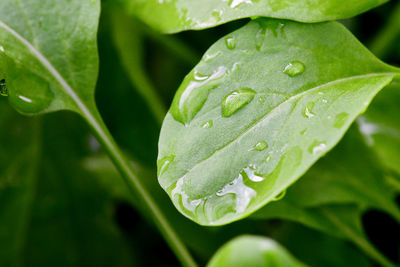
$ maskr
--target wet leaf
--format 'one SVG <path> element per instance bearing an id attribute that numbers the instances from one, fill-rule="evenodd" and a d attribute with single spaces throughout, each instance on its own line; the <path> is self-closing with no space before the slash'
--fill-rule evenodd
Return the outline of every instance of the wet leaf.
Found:
<path id="1" fill-rule="evenodd" d="M 0 79 L 5 79 L 9 94 L 9 102 L 20 112 L 26 114 L 35 114 L 64 109 L 73 110 L 89 116 L 89 109 L 94 109 L 94 89 L 97 78 L 98 64 L 96 36 L 100 6 L 99 1 L 82 1 L 78 0 L 60 1 L 44 0 L 39 3 L 26 0 L 17 1 L 11 0 L 3 0 L 0 4 Z"/>
<path id="2" fill-rule="evenodd" d="M 168 193 L 176 206 L 184 215 L 201 224 L 208 225 L 225 224 L 244 217 L 271 201 L 296 180 L 316 161 L 336 144 L 356 117 L 366 108 L 374 96 L 398 74 L 399 70 L 382 63 L 366 50 L 344 27 L 337 23 L 325 23 L 310 25 L 293 22 L 262 19 L 252 22 L 215 43 L 206 53 L 203 59 L 185 79 L 177 92 L 162 128 L 159 146 L 159 182 Z M 211 121 L 213 127 L 202 127 L 203 123 Z M 255 149 L 261 141 L 264 149 Z"/>
<path id="3" fill-rule="evenodd" d="M 315 1 L 307 0 L 306 1 L 296 0 L 208 0 L 198 1 L 196 0 L 119 0 L 129 12 L 135 15 L 153 27 L 164 32 L 176 32 L 191 29 L 201 29 L 211 27 L 242 18 L 259 16 L 294 20 L 302 22 L 318 22 L 346 18 L 354 16 L 386 2 L 388 0 L 351 0 L 344 2 L 341 0 L 319 0 Z"/>

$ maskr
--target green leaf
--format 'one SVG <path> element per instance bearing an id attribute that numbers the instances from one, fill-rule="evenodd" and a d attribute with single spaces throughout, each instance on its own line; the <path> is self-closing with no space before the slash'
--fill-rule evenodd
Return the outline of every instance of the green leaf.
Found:
<path id="1" fill-rule="evenodd" d="M 0 138 L 0 198 L 1 202 L 0 211 L 0 266 L 86 266 L 90 265 L 103 266 L 132 266 L 134 262 L 134 253 L 115 223 L 113 215 L 114 203 L 112 192 L 95 177 L 79 168 L 79 161 L 82 151 L 80 139 L 88 133 L 81 131 L 82 124 L 77 123 L 77 118 L 72 119 L 64 114 L 46 117 L 43 124 L 37 119 L 23 117 L 17 114 L 4 101 L 0 101 Z M 64 131 L 65 126 L 71 127 L 72 131 Z"/>
<path id="2" fill-rule="evenodd" d="M 202 29 L 211 27 L 242 18 L 260 16 L 285 19 L 289 19 L 302 22 L 317 22 L 340 19 L 351 17 L 364 12 L 388 1 L 389 0 L 352 0 L 344 2 L 343 0 L 319 0 L 315 1 L 307 0 L 306 1 L 294 0 L 206 0 L 200 1 L 194 0 L 118 0 L 131 13 L 137 16 L 142 20 L 158 30 L 169 33 L 192 29 Z"/>
<path id="3" fill-rule="evenodd" d="M 335 22 L 310 25 L 286 21 L 259 19 L 220 40 L 207 51 L 203 59 L 185 79 L 177 92 L 163 125 L 159 143 L 159 183 L 168 193 L 176 206 L 184 215 L 201 224 L 208 225 L 221 225 L 245 217 L 272 200 L 295 181 L 316 161 L 337 143 L 352 122 L 367 106 L 378 91 L 391 82 L 399 70 L 382 63 L 371 54 L 341 25 Z M 243 89 L 254 91 L 254 97 L 250 98 L 248 93 L 243 93 Z M 224 107 L 230 109 L 228 115 L 223 113 Z M 231 98 L 236 104 L 225 105 Z"/>
<path id="4" fill-rule="evenodd" d="M 296 267 L 305 266 L 291 255 L 287 250 L 273 240 L 265 237 L 244 235 L 236 238 L 230 241 L 218 250 L 207 266 L 209 267 L 228 266 L 244 267 L 249 266 L 260 267 L 265 266 L 288 267 Z"/>
<path id="5" fill-rule="evenodd" d="M 94 89 L 97 78 L 98 64 L 96 36 L 100 6 L 99 1 L 62 0 L 58 1 L 47 0 L 36 2 L 25 0 L 18 1 L 10 0 L 2 0 L 0 4 L 0 78 L 5 79 L 9 94 L 9 102 L 20 112 L 26 114 L 35 114 L 65 109 L 77 111 L 87 115 L 94 106 Z"/>
<path id="6" fill-rule="evenodd" d="M 400 97 L 400 85 L 393 85 L 382 91 L 376 98 L 371 106 L 366 113 L 357 120 L 360 131 L 363 135 L 366 143 L 377 155 L 381 162 L 384 166 L 400 175 L 400 109 L 399 105 Z M 400 191 L 400 182 L 399 180 L 398 190 Z"/>
<path id="7" fill-rule="evenodd" d="M 337 238 L 327 234 L 303 226 L 299 224 L 285 221 L 276 230 L 275 228 L 273 234 L 271 237 L 288 249 L 294 256 L 303 262 L 311 266 L 318 266 L 335 267 L 337 266 L 348 267 L 360 266 L 371 267 L 375 265 L 355 246 L 346 240 Z M 306 245 L 303 241 L 307 240 Z M 324 249 L 320 249 L 322 245 Z"/>
<path id="8" fill-rule="evenodd" d="M 335 236 L 351 240 L 373 258 L 383 264 L 388 265 L 388 261 L 373 247 L 366 237 L 361 225 L 361 216 L 366 209 L 371 208 L 381 210 L 390 214 L 400 222 L 400 211 L 395 202 L 395 192 L 385 178 L 385 174 L 373 154 L 369 152 L 358 133 L 354 128 L 328 156 L 322 159 L 306 173 L 304 177 L 287 190 L 287 194 L 282 200 L 268 204 L 253 215 L 252 218 L 273 219 L 277 218 L 295 221 Z"/>

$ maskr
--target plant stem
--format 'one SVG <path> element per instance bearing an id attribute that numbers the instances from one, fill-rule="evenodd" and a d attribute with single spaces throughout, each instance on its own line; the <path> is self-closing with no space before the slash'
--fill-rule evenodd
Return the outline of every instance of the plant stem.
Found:
<path id="1" fill-rule="evenodd" d="M 87 113 L 84 117 L 93 130 L 99 141 L 103 145 L 109 156 L 121 174 L 130 191 L 143 201 L 152 215 L 156 225 L 167 242 L 178 258 L 181 262 L 183 266 L 192 267 L 196 267 L 197 265 L 184 244 L 172 227 L 165 216 L 149 193 L 138 178 L 129 161 L 125 158 L 103 121 L 96 108 L 92 108 L 91 110 L 95 110 L 95 114 L 91 113 L 89 117 Z"/>
<path id="2" fill-rule="evenodd" d="M 388 56 L 390 46 L 393 45 L 394 41 L 400 36 L 400 1 L 394 10 L 391 15 L 383 29 L 371 42 L 369 47 L 372 52 L 379 58 L 384 59 Z"/>

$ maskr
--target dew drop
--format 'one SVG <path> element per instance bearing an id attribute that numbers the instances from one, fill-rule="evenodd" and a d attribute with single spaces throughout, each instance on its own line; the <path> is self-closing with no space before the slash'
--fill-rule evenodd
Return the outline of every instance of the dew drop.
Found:
<path id="1" fill-rule="evenodd" d="M 252 0 L 231 0 L 229 1 L 229 5 L 231 8 L 235 8 L 241 4 L 245 3 L 248 4 L 252 4 Z"/>
<path id="2" fill-rule="evenodd" d="M 210 14 L 215 18 L 216 22 L 222 21 L 221 20 L 222 11 L 219 11 L 215 10 Z"/>
<path id="3" fill-rule="evenodd" d="M 0 95 L 3 96 L 8 96 L 8 90 L 7 88 L 5 79 L 1 79 L 3 80 L 0 80 Z"/>
<path id="4" fill-rule="evenodd" d="M 333 125 L 334 127 L 339 129 L 343 127 L 347 121 L 349 116 L 350 115 L 346 112 L 342 112 L 342 113 L 337 114 L 335 118 L 334 124 Z"/>
<path id="5" fill-rule="evenodd" d="M 272 201 L 278 201 L 284 198 L 286 194 L 287 190 L 286 189 L 282 191 L 271 200 Z"/>
<path id="6" fill-rule="evenodd" d="M 311 145 L 312 146 L 310 146 L 308 151 L 314 155 L 318 154 L 322 152 L 326 149 L 326 143 L 315 140 Z"/>
<path id="7" fill-rule="evenodd" d="M 226 74 L 228 70 L 225 66 L 220 66 L 210 75 L 202 75 L 197 72 L 193 71 L 186 77 L 178 91 L 172 103 L 170 111 L 175 120 L 185 125 L 189 123 L 201 109 L 208 97 L 210 90 L 215 89 L 222 81 Z"/>
<path id="8" fill-rule="evenodd" d="M 245 89 L 236 90 L 225 96 L 222 102 L 222 116 L 225 117 L 229 117 L 248 104 L 252 101 L 256 93 L 255 91 L 249 88 L 243 88 Z"/>
<path id="9" fill-rule="evenodd" d="M 266 32 L 266 28 L 262 28 L 257 32 L 256 37 L 256 41 L 255 39 L 256 44 L 256 48 L 259 52 L 260 51 L 264 43 L 265 39 Z"/>
<path id="10" fill-rule="evenodd" d="M 197 81 L 202 81 L 206 80 L 211 76 L 202 74 L 195 70 L 194 73 L 194 79 Z"/>
<path id="11" fill-rule="evenodd" d="M 226 38 L 225 39 L 225 43 L 227 48 L 231 50 L 235 49 L 236 47 L 236 40 L 232 37 L 228 37 Z"/>
<path id="12" fill-rule="evenodd" d="M 311 118 L 315 116 L 314 112 L 313 114 L 313 109 L 315 105 L 314 102 L 309 102 L 306 106 L 303 112 L 303 116 L 310 119 Z"/>
<path id="13" fill-rule="evenodd" d="M 207 63 L 211 62 L 214 59 L 220 55 L 221 55 L 221 51 L 219 51 L 215 53 L 210 55 L 211 54 L 205 54 L 203 57 L 203 61 Z"/>
<path id="14" fill-rule="evenodd" d="M 202 128 L 206 128 L 206 129 L 214 127 L 213 126 L 213 121 L 211 120 L 209 120 L 205 122 L 201 125 Z"/>
<path id="15" fill-rule="evenodd" d="M 271 154 L 269 152 L 265 160 L 266 163 L 270 162 L 271 158 Z"/>
<path id="16" fill-rule="evenodd" d="M 261 151 L 266 150 L 264 149 L 268 148 L 268 146 L 267 142 L 263 141 L 261 141 L 257 143 L 252 150 Z"/>
<path id="17" fill-rule="evenodd" d="M 250 180 L 254 182 L 260 182 L 264 180 L 266 178 L 261 175 L 256 173 L 256 168 L 253 166 L 249 165 L 249 166 L 243 169 L 242 175 L 243 177 L 247 177 Z"/>
<path id="18" fill-rule="evenodd" d="M 179 199 L 179 205 L 183 208 L 191 212 L 194 212 L 197 206 L 199 206 L 203 200 L 204 199 L 200 199 L 190 200 L 188 195 L 185 192 L 182 187 L 183 187 L 183 184 L 184 180 L 182 176 L 177 182 L 174 189 L 171 192 L 171 198 L 176 200 L 177 196 Z"/>
<path id="19" fill-rule="evenodd" d="M 305 66 L 302 62 L 298 61 L 293 61 L 286 65 L 283 71 L 286 74 L 291 77 L 293 77 L 302 74 L 305 70 Z"/>
<path id="20" fill-rule="evenodd" d="M 239 174 L 239 176 L 229 184 L 225 185 L 221 190 L 216 193 L 217 196 L 223 196 L 227 194 L 234 194 L 236 199 L 236 213 L 240 213 L 244 212 L 253 197 L 256 196 L 256 191 L 249 187 L 244 184 L 242 174 Z"/>
<path id="21" fill-rule="evenodd" d="M 328 104 L 328 100 L 326 99 L 322 99 L 322 102 L 326 104 L 327 102 Z"/>
<path id="22" fill-rule="evenodd" d="M 167 170 L 171 163 L 172 162 L 174 161 L 175 157 L 175 155 L 168 155 L 170 156 L 166 156 L 159 160 L 158 160 L 157 164 L 158 168 L 158 176 L 162 175 Z"/>
<path id="23" fill-rule="evenodd" d="M 0 45 L 0 52 L 5 52 L 5 51 L 4 47 Z"/>

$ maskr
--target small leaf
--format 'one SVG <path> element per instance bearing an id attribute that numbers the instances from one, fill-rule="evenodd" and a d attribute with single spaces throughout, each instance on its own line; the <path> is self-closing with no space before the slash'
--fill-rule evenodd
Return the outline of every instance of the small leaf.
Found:
<path id="1" fill-rule="evenodd" d="M 287 250 L 273 240 L 265 237 L 244 235 L 245 236 L 240 236 L 230 241 L 220 248 L 209 262 L 208 267 L 228 266 L 245 267 L 249 266 L 256 267 L 272 266 L 277 267 L 297 267 L 306 266 L 293 257 Z"/>
<path id="2" fill-rule="evenodd" d="M 96 37 L 99 12 L 99 1 L 82 1 L 78 0 L 62 1 L 43 0 L 39 3 L 26 0 L 15 1 L 11 0 L 2 0 L 0 4 L 0 79 L 5 79 L 11 104 L 20 112 L 26 114 L 35 114 L 65 109 L 77 111 L 87 115 L 94 106 L 94 89 L 97 78 L 98 63 Z"/>
<path id="3" fill-rule="evenodd" d="M 340 19 L 351 17 L 364 12 L 388 1 L 389 0 L 350 0 L 345 2 L 338 0 L 317 0 L 315 1 L 307 0 L 221 0 L 154 0 L 118 0 L 131 13 L 158 30 L 169 33 L 192 29 L 202 29 L 211 27 L 242 18 L 260 16 L 285 19 L 289 19 L 302 22 L 317 22 Z"/>
<path id="4" fill-rule="evenodd" d="M 399 70 L 382 63 L 371 54 L 341 25 L 333 22 L 310 25 L 293 22 L 262 19 L 252 22 L 228 36 L 236 41 L 235 49 L 227 48 L 224 37 L 209 49 L 203 59 L 185 79 L 176 94 L 170 111 L 163 123 L 159 145 L 159 166 L 165 157 L 174 158 L 159 176 L 159 182 L 168 193 L 176 206 L 184 215 L 201 224 L 208 225 L 225 224 L 244 217 L 271 201 L 296 180 L 315 162 L 338 142 L 352 122 L 367 106 L 376 93 L 398 75 Z M 224 116 L 224 104 L 228 96 L 245 88 L 249 88 L 254 92 L 237 106 L 231 116 Z M 284 72 L 285 67 L 294 62 L 302 62 L 305 71 L 292 77 Z M 269 146 L 261 151 L 254 148 L 261 140 Z M 213 120 L 213 127 L 204 129 L 203 122 Z M 265 33 L 262 45 L 257 41 L 260 32 Z"/>

